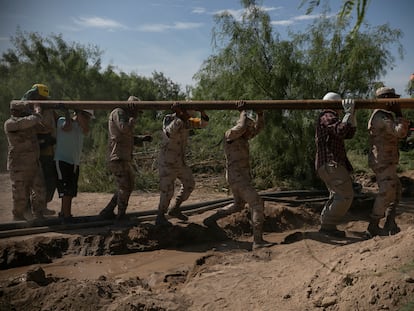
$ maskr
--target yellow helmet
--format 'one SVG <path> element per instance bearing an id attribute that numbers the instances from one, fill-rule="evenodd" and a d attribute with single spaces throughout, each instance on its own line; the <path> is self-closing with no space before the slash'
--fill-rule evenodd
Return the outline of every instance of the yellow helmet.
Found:
<path id="1" fill-rule="evenodd" d="M 29 90 L 23 95 L 22 100 L 37 100 L 42 99 L 49 98 L 49 90 L 47 86 L 43 84 L 34 84 L 30 90 Z"/>
<path id="2" fill-rule="evenodd" d="M 49 90 L 47 86 L 43 84 L 34 84 L 32 87 L 32 89 L 37 89 L 38 94 L 43 97 L 48 98 L 49 98 Z"/>

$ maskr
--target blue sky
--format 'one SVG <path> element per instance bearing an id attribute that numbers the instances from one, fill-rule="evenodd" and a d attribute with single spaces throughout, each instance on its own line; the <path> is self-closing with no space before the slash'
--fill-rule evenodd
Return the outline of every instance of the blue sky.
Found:
<path id="1" fill-rule="evenodd" d="M 11 47 L 10 37 L 15 35 L 17 27 L 24 31 L 37 32 L 44 36 L 52 34 L 62 34 L 64 41 L 96 45 L 104 52 L 102 57 L 104 66 L 110 64 L 127 73 L 134 72 L 140 75 L 149 77 L 153 71 L 161 72 L 183 87 L 194 83 L 192 77 L 199 69 L 203 61 L 212 54 L 211 35 L 214 24 L 214 14 L 227 9 L 236 16 L 240 16 L 240 0 L 120 0 L 116 1 L 98 0 L 73 0 L 69 1 L 57 0 L 4 0 L 0 14 L 0 54 Z M 388 23 L 393 28 L 399 28 L 405 33 L 401 41 L 405 50 L 404 60 L 397 60 L 395 68 L 389 68 L 387 75 L 381 79 L 388 85 L 393 87 L 404 97 L 409 97 L 404 91 L 410 75 L 414 70 L 414 43 L 410 31 L 414 31 L 412 16 L 414 9 L 414 0 L 372 0 L 366 16 L 366 22 L 373 26 Z M 274 25 L 283 36 L 289 26 L 294 31 L 303 29 L 318 15 L 305 16 L 305 8 L 298 9 L 301 0 L 263 0 L 262 4 L 268 12 Z M 337 5 L 343 1 L 333 0 Z"/>

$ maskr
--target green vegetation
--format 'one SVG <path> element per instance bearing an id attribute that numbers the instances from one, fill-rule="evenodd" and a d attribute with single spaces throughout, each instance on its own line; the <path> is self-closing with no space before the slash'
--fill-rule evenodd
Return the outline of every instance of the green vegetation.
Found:
<path id="1" fill-rule="evenodd" d="M 145 100 L 182 100 L 190 97 L 195 100 L 264 99 L 298 99 L 322 98 L 327 91 L 335 91 L 346 97 L 366 98 L 371 97 L 375 88 L 383 84 L 376 79 L 394 65 L 395 55 L 391 54 L 391 46 L 401 50 L 399 42 L 402 33 L 385 25 L 367 28 L 363 31 L 351 31 L 347 18 L 331 19 L 327 17 L 319 19 L 302 33 L 291 33 L 289 39 L 281 40 L 278 32 L 270 25 L 270 17 L 251 0 L 245 0 L 240 2 L 246 10 L 241 20 L 236 20 L 229 14 L 225 13 L 215 16 L 215 26 L 213 30 L 214 53 L 204 61 L 202 68 L 195 75 L 197 83 L 193 88 L 187 87 L 186 92 L 162 73 L 154 72 L 151 77 L 143 77 L 136 73 L 116 72 L 112 66 L 101 68 L 101 51 L 98 47 L 66 42 L 59 34 L 43 37 L 37 33 L 26 33 L 18 30 L 13 40 L 14 48 L 3 54 L 0 63 L 0 122 L 4 122 L 9 116 L 9 104 L 12 99 L 19 99 L 33 83 L 43 83 L 49 86 L 52 99 L 73 100 L 126 100 L 130 94 Z M 318 111 L 281 111 L 274 110 L 265 112 L 266 128 L 251 144 L 252 164 L 256 185 L 260 189 L 278 186 L 302 188 L 317 188 L 323 185 L 314 172 L 314 124 Z M 238 111 L 209 111 L 210 127 L 195 132 L 190 139 L 188 161 L 196 174 L 224 174 L 224 158 L 222 146 L 223 133 L 237 121 Z M 97 119 L 93 120 L 90 136 L 86 137 L 81 169 L 80 191 L 113 191 L 114 183 L 106 165 L 107 131 L 107 119 L 109 111 L 96 112 Z M 155 140 L 136 150 L 135 164 L 137 172 L 135 188 L 143 190 L 156 190 L 158 186 L 158 174 L 156 164 L 159 148 L 163 111 L 145 111 L 136 125 L 136 133 L 152 134 Z M 370 110 L 358 110 L 358 129 L 356 137 L 347 143 L 350 156 L 357 172 L 368 171 L 366 162 L 367 144 L 366 124 L 370 114 Z M 5 170 L 7 144 L 3 132 L 0 136 L 0 169 Z M 402 153 L 401 169 L 412 168 L 412 151 Z"/>

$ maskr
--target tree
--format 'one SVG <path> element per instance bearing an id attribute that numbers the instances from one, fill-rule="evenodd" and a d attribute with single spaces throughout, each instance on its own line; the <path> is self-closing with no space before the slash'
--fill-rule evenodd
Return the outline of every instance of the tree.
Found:
<path id="1" fill-rule="evenodd" d="M 369 4 L 370 0 L 342 0 L 342 7 L 338 15 L 340 21 L 343 22 L 351 17 L 353 11 L 355 10 L 356 17 L 356 21 L 354 26 L 351 32 L 351 34 L 357 33 L 364 20 L 366 11 L 367 11 Z M 321 0 L 302 0 L 300 6 L 301 8 L 305 3 L 309 3 L 306 14 L 311 14 L 315 8 L 321 6 Z M 327 0 L 324 1 L 328 3 Z"/>
<path id="2" fill-rule="evenodd" d="M 277 99 L 322 98 L 327 91 L 335 91 L 345 96 L 353 96 L 364 97 L 371 93 L 374 81 L 395 61 L 387 46 L 398 41 L 401 32 L 391 29 L 386 25 L 353 34 L 346 32 L 348 24 L 340 20 L 330 20 L 326 15 L 319 19 L 303 33 L 290 34 L 290 40 L 280 40 L 280 36 L 270 25 L 269 16 L 253 1 L 241 1 L 245 11 L 241 20 L 237 20 L 227 12 L 216 16 L 216 25 L 213 32 L 213 40 L 217 46 L 217 53 L 209 57 L 195 76 L 197 84 L 193 92 L 196 98 L 209 99 Z M 266 116 L 266 129 L 252 143 L 253 165 L 257 183 L 265 188 L 284 181 L 305 186 L 319 184 L 314 172 L 314 121 L 318 112 L 312 111 L 267 111 Z M 359 126 L 364 127 L 363 121 Z"/>

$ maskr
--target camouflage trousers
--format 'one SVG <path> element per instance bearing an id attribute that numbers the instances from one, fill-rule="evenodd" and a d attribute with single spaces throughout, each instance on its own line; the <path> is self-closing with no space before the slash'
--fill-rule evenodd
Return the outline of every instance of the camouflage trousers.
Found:
<path id="1" fill-rule="evenodd" d="M 329 198 L 324 207 L 321 213 L 321 224 L 326 225 L 338 225 L 349 209 L 352 203 L 354 195 L 352 183 L 352 180 L 349 173 L 345 167 L 341 165 L 325 164 L 319 168 L 317 173 L 324 182 L 329 192 Z"/>
<path id="2" fill-rule="evenodd" d="M 396 209 L 400 201 L 402 188 L 401 183 L 397 174 L 397 165 L 391 165 L 385 168 L 373 168 L 374 173 L 376 174 L 376 178 L 378 186 L 378 193 L 376 197 L 373 209 L 370 216 L 375 219 L 380 219 L 384 217 L 387 210 L 390 209 Z"/>
<path id="3" fill-rule="evenodd" d="M 118 209 L 123 209 L 125 210 L 128 204 L 130 196 L 134 188 L 134 181 L 135 177 L 131 162 L 127 161 L 109 161 L 109 168 L 111 172 L 114 176 L 116 181 L 117 186 L 117 190 L 114 196 L 116 196 L 116 202 L 118 206 Z"/>
<path id="4" fill-rule="evenodd" d="M 42 210 L 46 208 L 46 191 L 42 169 L 41 169 L 40 164 L 32 170 L 19 171 L 15 170 L 10 171 L 10 177 L 12 185 L 13 213 L 16 216 L 21 217 L 26 213 L 27 205 L 30 199 L 33 214 L 37 214 L 40 215 Z"/>
<path id="5" fill-rule="evenodd" d="M 264 219 L 264 203 L 256 190 L 249 181 L 241 181 L 230 184 L 231 190 L 233 194 L 234 200 L 234 205 L 233 210 L 240 210 L 245 206 L 246 202 L 251 210 L 253 229 L 262 227 Z"/>
<path id="6" fill-rule="evenodd" d="M 180 167 L 171 167 L 164 165 L 159 165 L 160 189 L 160 200 L 158 210 L 159 212 L 164 213 L 168 210 L 170 202 L 173 196 L 174 196 L 175 184 L 177 178 L 181 183 L 180 189 L 177 195 L 176 199 L 176 203 L 180 204 L 188 199 L 190 195 L 194 189 L 195 183 L 191 168 L 185 165 Z"/>

